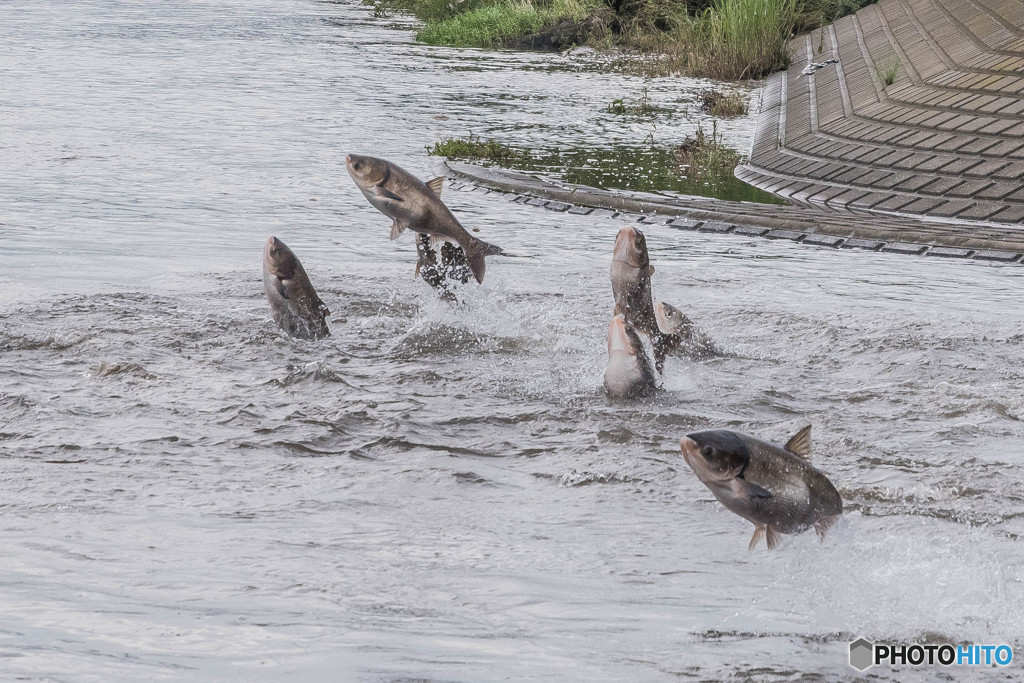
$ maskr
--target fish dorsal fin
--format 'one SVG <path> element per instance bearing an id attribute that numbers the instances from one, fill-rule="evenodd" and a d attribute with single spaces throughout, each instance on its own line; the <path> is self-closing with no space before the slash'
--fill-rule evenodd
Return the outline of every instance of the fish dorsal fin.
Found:
<path id="1" fill-rule="evenodd" d="M 430 234 L 430 245 L 432 249 L 438 250 L 443 243 L 448 242 L 455 243 L 454 241 L 446 237 L 436 234 Z"/>
<path id="2" fill-rule="evenodd" d="M 440 176 L 431 180 L 426 183 L 427 187 L 436 195 L 440 198 L 442 191 L 443 184 L 444 180 L 444 176 Z"/>
<path id="3" fill-rule="evenodd" d="M 390 235 L 390 239 L 393 240 L 397 239 L 402 232 L 406 229 L 406 226 L 401 223 L 397 218 L 395 218 L 391 229 Z"/>
<path id="4" fill-rule="evenodd" d="M 788 451 L 808 460 L 811 452 L 811 438 L 810 440 L 811 425 L 807 425 L 796 433 L 786 444 L 784 448 Z"/>
<path id="5" fill-rule="evenodd" d="M 655 272 L 655 268 L 653 265 L 649 265 L 648 268 L 648 273 L 649 275 L 653 275 Z"/>

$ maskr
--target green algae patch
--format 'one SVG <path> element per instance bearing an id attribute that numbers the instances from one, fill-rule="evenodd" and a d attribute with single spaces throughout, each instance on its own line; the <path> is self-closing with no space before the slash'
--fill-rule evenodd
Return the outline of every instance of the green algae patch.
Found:
<path id="1" fill-rule="evenodd" d="M 721 137 L 714 128 L 709 134 L 700 129 L 678 147 L 620 145 L 607 147 L 563 149 L 521 149 L 493 141 L 474 138 L 468 140 L 450 139 L 427 148 L 430 154 L 455 159 L 475 161 L 554 178 L 570 183 L 605 189 L 686 194 L 735 201 L 745 201 L 770 204 L 784 204 L 776 197 L 734 178 L 734 168 L 745 159 L 737 152 L 722 144 Z"/>

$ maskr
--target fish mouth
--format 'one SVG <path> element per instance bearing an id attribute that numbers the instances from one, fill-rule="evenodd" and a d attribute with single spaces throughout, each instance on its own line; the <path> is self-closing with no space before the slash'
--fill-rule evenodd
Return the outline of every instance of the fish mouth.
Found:
<path id="1" fill-rule="evenodd" d="M 707 485 L 715 484 L 723 485 L 733 478 L 730 474 L 723 475 L 712 470 L 705 459 L 697 442 L 688 436 L 683 436 L 680 442 L 681 451 L 684 459 L 699 480 Z"/>
<path id="2" fill-rule="evenodd" d="M 623 316 L 617 315 L 612 320 L 609 328 L 608 337 L 608 349 L 609 355 L 617 353 L 622 353 L 631 356 L 636 356 L 636 351 L 633 347 L 632 341 L 627 333 L 625 321 Z"/>
<path id="3" fill-rule="evenodd" d="M 617 261 L 627 263 L 631 265 L 636 265 L 635 250 L 634 243 L 637 233 L 636 229 L 631 226 L 628 226 L 621 229 L 617 235 L 613 251 L 613 261 Z"/>

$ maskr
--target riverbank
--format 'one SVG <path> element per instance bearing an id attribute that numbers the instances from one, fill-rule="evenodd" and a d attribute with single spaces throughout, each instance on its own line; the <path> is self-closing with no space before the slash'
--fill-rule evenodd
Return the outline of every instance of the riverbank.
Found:
<path id="1" fill-rule="evenodd" d="M 789 65 L 788 40 L 795 34 L 820 28 L 876 0 L 691 0 L 685 3 L 668 0 L 464 0 L 454 3 L 437 0 L 378 0 L 374 5 L 378 15 L 393 11 L 409 12 L 425 23 L 417 33 L 417 39 L 430 45 L 561 50 L 585 44 L 607 50 L 623 50 L 622 66 L 647 75 L 679 74 L 727 80 L 758 79 Z"/>

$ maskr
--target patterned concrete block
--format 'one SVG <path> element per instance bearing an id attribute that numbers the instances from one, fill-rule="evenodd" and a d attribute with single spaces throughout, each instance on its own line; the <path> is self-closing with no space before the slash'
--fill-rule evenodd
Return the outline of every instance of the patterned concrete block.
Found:
<path id="1" fill-rule="evenodd" d="M 805 236 L 805 233 L 789 230 L 772 230 L 763 235 L 769 239 L 782 239 L 798 241 Z"/>
<path id="2" fill-rule="evenodd" d="M 967 258 L 974 254 L 974 251 L 969 249 L 946 247 L 931 247 L 926 253 L 926 255 L 931 256 L 951 258 Z"/>
<path id="3" fill-rule="evenodd" d="M 891 242 L 884 245 L 881 249 L 882 252 L 895 253 L 911 255 L 918 255 L 924 252 L 928 247 L 923 245 L 897 242 Z"/>
<path id="4" fill-rule="evenodd" d="M 717 233 L 722 234 L 730 232 L 734 227 L 733 225 L 719 221 L 706 221 L 697 229 L 701 232 Z"/>
<path id="5" fill-rule="evenodd" d="M 846 238 L 825 235 L 811 234 L 807 234 L 801 243 L 819 246 L 831 247 L 835 248 L 841 246 L 846 240 Z"/>

